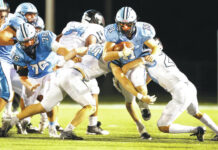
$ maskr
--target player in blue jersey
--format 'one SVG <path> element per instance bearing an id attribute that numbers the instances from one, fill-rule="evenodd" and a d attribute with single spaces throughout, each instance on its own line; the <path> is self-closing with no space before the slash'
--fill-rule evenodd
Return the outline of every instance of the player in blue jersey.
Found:
<path id="1" fill-rule="evenodd" d="M 42 19 L 38 16 L 38 12 L 35 6 L 31 3 L 23 3 L 19 5 L 18 6 L 16 9 L 14 14 L 9 17 L 8 18 L 4 24 L 2 25 L 0 33 L 0 43 L 2 43 L 4 45 L 10 45 L 14 43 L 13 41 L 16 33 L 17 28 L 18 28 L 21 23 L 28 22 L 34 25 L 35 27 L 38 23 L 39 24 Z M 9 60 L 12 58 L 8 57 L 11 50 L 11 46 L 7 46 L 7 51 L 4 51 L 4 55 L 0 56 L 3 57 L 5 60 L 6 58 Z M 10 71 L 9 67 L 5 67 L 3 66 L 5 70 L 7 70 L 8 71 L 7 76 L 11 73 L 10 72 L 12 73 L 12 71 Z M 11 104 L 9 103 L 5 109 L 10 111 Z M 23 133 L 22 130 L 18 130 L 18 133 Z M 24 104 L 23 99 L 21 99 L 21 104 Z M 15 73 L 15 75 L 11 77 L 13 78 L 17 77 Z M 23 126 L 23 132 L 25 127 L 26 126 Z M 34 132 L 34 130 L 29 130 L 32 132 Z M 17 88 L 15 89 L 20 89 L 21 91 L 21 88 Z M 9 84 L 10 86 L 10 82 L 8 82 Z M 20 90 L 19 93 L 21 93 Z"/>
<path id="2" fill-rule="evenodd" d="M 16 72 L 16 70 L 15 70 L 11 60 L 10 53 L 12 46 L 0 46 L 0 70 L 1 74 L 0 91 L 0 113 L 4 107 L 5 105 L 5 109 L 2 115 L 2 125 L 4 129 L 4 118 L 11 115 L 12 105 L 12 103 L 14 95 L 14 91 L 20 95 L 16 98 L 19 100 L 19 98 L 21 95 L 22 84 L 20 83 L 18 74 Z M 8 3 L 1 3 L 4 5 L 0 6 L 0 27 L 2 28 L 4 23 L 8 20 L 11 15 L 9 12 L 10 12 L 10 9 Z"/>
<path id="3" fill-rule="evenodd" d="M 152 61 L 154 56 L 156 52 L 159 48 L 154 41 L 155 31 L 153 27 L 149 24 L 144 22 L 137 22 L 137 16 L 135 12 L 132 8 L 128 7 L 123 7 L 117 12 L 115 20 L 117 22 L 109 25 L 105 27 L 106 47 L 109 47 L 124 41 L 128 41 L 134 44 L 134 49 L 131 54 L 126 55 L 118 51 L 113 53 L 113 57 L 104 59 L 108 61 L 112 59 L 117 59 L 121 66 L 126 64 L 140 57 L 145 56 L 148 61 Z M 146 83 L 143 77 L 147 75 L 144 67 L 138 68 L 127 73 L 127 77 L 132 80 L 130 84 L 134 86 L 126 86 L 129 81 L 123 78 L 125 77 L 120 75 L 124 74 L 123 73 L 120 67 L 114 63 L 110 64 L 114 75 L 119 81 L 123 87 L 127 89 L 127 91 L 131 93 L 138 98 L 142 97 L 137 95 L 140 93 L 145 96 L 147 95 L 147 88 Z M 141 110 L 142 114 L 144 120 L 149 120 L 151 116 L 150 110 L 144 102 L 141 106 L 141 103 L 139 106 Z M 125 96 L 126 102 L 126 106 L 130 113 L 132 112 L 131 116 L 134 116 L 135 112 L 132 109 L 132 102 L 135 97 Z M 139 76 L 141 72 L 145 72 L 143 76 Z M 133 120 L 137 122 L 138 118 Z"/>

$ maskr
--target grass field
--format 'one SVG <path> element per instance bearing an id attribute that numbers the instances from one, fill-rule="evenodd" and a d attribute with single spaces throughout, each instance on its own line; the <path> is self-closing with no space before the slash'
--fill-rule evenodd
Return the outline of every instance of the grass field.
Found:
<path id="1" fill-rule="evenodd" d="M 90 149 L 99 150 L 135 149 L 164 150 L 168 149 L 173 150 L 175 149 L 180 150 L 188 149 L 191 150 L 193 149 L 200 150 L 218 150 L 218 142 L 209 140 L 215 135 L 208 127 L 206 133 L 204 142 L 198 142 L 195 137 L 189 136 L 189 134 L 167 134 L 159 132 L 156 123 L 161 114 L 164 105 L 155 105 L 151 106 L 152 117 L 150 121 L 143 121 L 146 127 L 148 132 L 152 135 L 153 139 L 150 141 L 140 139 L 135 125 L 128 114 L 126 110 L 124 105 L 107 105 L 103 104 L 105 105 L 100 105 L 99 116 L 99 120 L 103 123 L 102 127 L 110 132 L 110 134 L 105 136 L 99 135 L 86 135 L 86 128 L 88 120 L 84 122 L 75 130 L 78 135 L 84 137 L 85 140 L 82 141 L 64 140 L 49 138 L 47 128 L 44 134 L 39 134 L 17 135 L 15 126 L 10 132 L 10 137 L 4 138 L 0 138 L 0 150 L 65 150 L 70 149 L 74 150 L 78 149 L 79 150 L 83 149 L 92 150 Z M 60 106 L 59 119 L 59 123 L 64 127 L 70 122 L 75 113 L 80 107 L 76 105 L 65 104 Z M 175 121 L 178 123 L 196 126 L 203 125 L 200 121 L 190 116 L 185 112 Z M 207 106 L 205 105 L 200 107 L 201 111 L 207 113 L 218 125 L 218 110 L 217 105 L 211 106 Z M 39 115 L 32 117 L 33 126 L 38 126 L 39 119 Z"/>

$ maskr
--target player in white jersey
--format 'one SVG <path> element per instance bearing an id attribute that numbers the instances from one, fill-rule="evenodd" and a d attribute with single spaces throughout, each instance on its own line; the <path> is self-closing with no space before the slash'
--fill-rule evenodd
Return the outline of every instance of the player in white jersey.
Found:
<path id="1" fill-rule="evenodd" d="M 61 37 L 59 40 L 60 43 L 70 49 L 75 48 L 92 45 L 90 44 L 102 43 L 106 40 L 104 40 L 104 34 L 103 36 L 104 29 L 103 27 L 105 24 L 104 18 L 101 13 L 95 10 L 91 9 L 92 10 L 88 10 L 83 14 L 81 22 L 77 22 L 73 21 L 69 22 L 65 28 L 63 29 Z M 89 117 L 89 124 L 87 130 L 87 134 L 103 134 L 105 135 L 110 133 L 100 128 L 101 123 L 99 122 L 97 117 L 98 113 L 98 96 L 100 92 L 96 78 L 86 82 L 86 83 L 92 92 L 92 94 L 96 101 L 96 112 Z"/>
<path id="2" fill-rule="evenodd" d="M 161 116 L 157 124 L 160 131 L 166 133 L 194 133 L 191 135 L 196 135 L 199 141 L 204 141 L 203 136 L 206 130 L 202 127 L 198 127 L 186 126 L 178 124 L 173 123 L 178 116 L 183 112 L 187 110 L 189 114 L 198 119 L 216 133 L 215 137 L 211 140 L 218 141 L 218 129 L 217 125 L 213 122 L 209 116 L 200 112 L 198 107 L 197 92 L 196 87 L 188 79 L 177 67 L 173 61 L 163 52 L 161 51 L 152 63 L 145 62 L 144 58 L 140 58 L 123 66 L 123 70 L 125 73 L 129 69 L 131 69 L 139 64 L 146 63 L 146 67 L 150 77 L 153 81 L 157 83 L 172 95 L 172 100 L 168 103 L 163 111 Z M 160 43 L 159 41 L 156 42 Z"/>

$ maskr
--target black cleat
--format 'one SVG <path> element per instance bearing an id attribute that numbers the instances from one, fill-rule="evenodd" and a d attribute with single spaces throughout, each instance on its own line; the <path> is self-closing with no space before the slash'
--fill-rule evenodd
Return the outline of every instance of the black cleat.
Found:
<path id="1" fill-rule="evenodd" d="M 151 135 L 146 132 L 145 132 L 141 134 L 141 139 L 150 140 L 153 138 L 150 136 Z"/>
<path id="2" fill-rule="evenodd" d="M 10 118 L 6 118 L 2 120 L 2 125 L 0 137 L 7 137 L 8 135 L 9 130 L 13 127 L 11 125 L 10 122 L 11 119 Z"/>
<path id="3" fill-rule="evenodd" d="M 218 135 L 215 135 L 213 139 L 210 140 L 214 141 L 218 141 Z"/>
<path id="4" fill-rule="evenodd" d="M 101 126 L 101 122 L 98 121 L 97 125 L 95 126 L 88 126 L 87 130 L 87 134 L 94 135 L 107 135 L 110 133 L 108 131 L 104 130 L 99 126 Z"/>
<path id="5" fill-rule="evenodd" d="M 83 140 L 83 138 L 82 137 L 78 137 L 73 131 L 64 131 L 62 132 L 61 133 L 60 138 L 64 140 L 65 139 L 78 140 Z"/>
<path id="6" fill-rule="evenodd" d="M 56 125 L 55 127 L 58 132 L 63 132 L 64 130 L 60 125 Z"/>
<path id="7" fill-rule="evenodd" d="M 203 142 L 201 141 L 205 141 L 204 140 L 205 129 L 203 127 L 199 126 L 198 128 L 197 126 L 197 132 L 193 134 L 189 135 L 192 136 L 197 136 L 197 140 Z"/>
<path id="8" fill-rule="evenodd" d="M 151 113 L 149 109 L 146 108 L 141 110 L 142 118 L 146 121 L 150 120 L 151 117 Z"/>
<path id="9" fill-rule="evenodd" d="M 33 127 L 31 123 L 28 123 L 26 126 L 26 132 L 29 133 L 40 133 L 38 129 L 34 127 Z"/>

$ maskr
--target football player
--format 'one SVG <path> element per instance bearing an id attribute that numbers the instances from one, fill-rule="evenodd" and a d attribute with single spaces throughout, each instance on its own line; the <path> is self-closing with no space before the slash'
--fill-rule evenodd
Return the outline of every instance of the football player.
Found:
<path id="1" fill-rule="evenodd" d="M 218 127 L 207 114 L 201 113 L 198 107 L 197 92 L 196 88 L 192 82 L 188 80 L 188 78 L 179 70 L 174 62 L 161 50 L 152 63 L 145 62 L 143 57 L 133 61 L 123 66 L 123 71 L 126 72 L 130 69 L 137 66 L 143 63 L 147 64 L 145 65 L 152 80 L 158 84 L 162 87 L 172 95 L 172 100 L 167 104 L 162 113 L 162 114 L 157 123 L 158 127 L 161 132 L 168 133 L 191 133 L 196 136 L 199 141 L 204 141 L 203 137 L 205 132 L 205 128 L 198 126 L 200 127 L 187 126 L 173 123 L 178 116 L 186 110 L 187 110 L 190 115 L 198 119 L 216 133 L 216 134 L 212 140 L 218 141 Z M 161 45 L 159 40 L 155 41 Z"/>
<path id="2" fill-rule="evenodd" d="M 19 96 L 17 97 L 20 97 L 22 86 L 22 85 L 19 80 L 19 77 L 15 70 L 11 60 L 10 53 L 12 46 L 0 46 L 0 70 L 1 74 L 0 91 L 0 113 L 4 107 L 5 105 L 5 109 L 2 115 L 2 126 L 4 126 L 4 118 L 11 115 L 11 111 L 12 103 L 14 95 L 14 90 Z M 1 0 L 0 13 L 0 25 L 1 29 L 4 28 L 4 24 L 12 15 L 10 12 L 9 4 L 2 1 Z"/>
<path id="3" fill-rule="evenodd" d="M 117 12 L 115 20 L 116 24 L 111 24 L 105 27 L 105 35 L 107 43 L 106 44 L 106 48 L 114 45 L 123 41 L 129 41 L 134 44 L 134 49 L 129 56 L 125 56 L 125 52 L 124 54 L 118 51 L 112 51 L 110 57 L 105 57 L 104 60 L 109 61 L 114 60 L 112 59 L 116 59 L 119 61 L 113 61 L 110 66 L 114 75 L 126 90 L 131 93 L 139 99 L 141 99 L 144 94 L 145 98 L 147 95 L 147 90 L 146 81 L 143 79 L 146 75 L 146 71 L 144 67 L 139 67 L 136 69 L 129 71 L 126 75 L 131 81 L 131 82 L 127 79 L 125 79 L 125 76 L 122 71 L 119 65 L 123 65 L 136 59 L 142 56 L 145 56 L 147 61 L 152 61 L 156 53 L 159 48 L 154 41 L 153 37 L 155 36 L 155 31 L 153 27 L 149 24 L 144 22 L 138 22 L 136 12 L 130 7 L 123 7 Z M 149 120 L 151 116 L 150 111 L 147 104 L 140 101 L 139 106 L 141 110 L 142 114 L 144 120 Z M 133 111 L 132 102 L 133 98 L 129 98 L 132 100 L 127 100 L 127 96 L 125 96 L 126 100 L 126 106 L 128 111 L 133 118 L 136 123 L 139 119 L 135 117 L 135 111 Z M 146 136 L 142 138 L 150 139 L 150 135 L 146 135 Z M 126 91 L 122 94 L 126 95 Z M 147 103 L 150 103 L 148 98 Z M 107 50 L 106 53 L 110 53 Z M 142 132 L 143 134 L 143 129 Z"/>
<path id="4" fill-rule="evenodd" d="M 103 35 L 105 23 L 103 15 L 100 12 L 93 9 L 92 9 L 85 11 L 82 17 L 81 22 L 77 22 L 73 21 L 69 22 L 62 32 L 61 37 L 59 35 L 59 42 L 64 45 L 68 47 L 69 49 L 76 48 L 84 46 L 88 46 L 92 44 L 101 43 L 105 42 L 104 37 L 104 33 Z M 105 135 L 110 133 L 108 131 L 104 130 L 100 127 L 101 123 L 99 122 L 97 117 L 98 113 L 98 96 L 100 92 L 96 78 L 86 82 L 86 83 L 92 92 L 92 94 L 96 101 L 96 111 L 89 118 L 89 124 L 87 128 L 87 134 L 92 134 L 90 135 L 97 134 L 101 134 Z"/>

